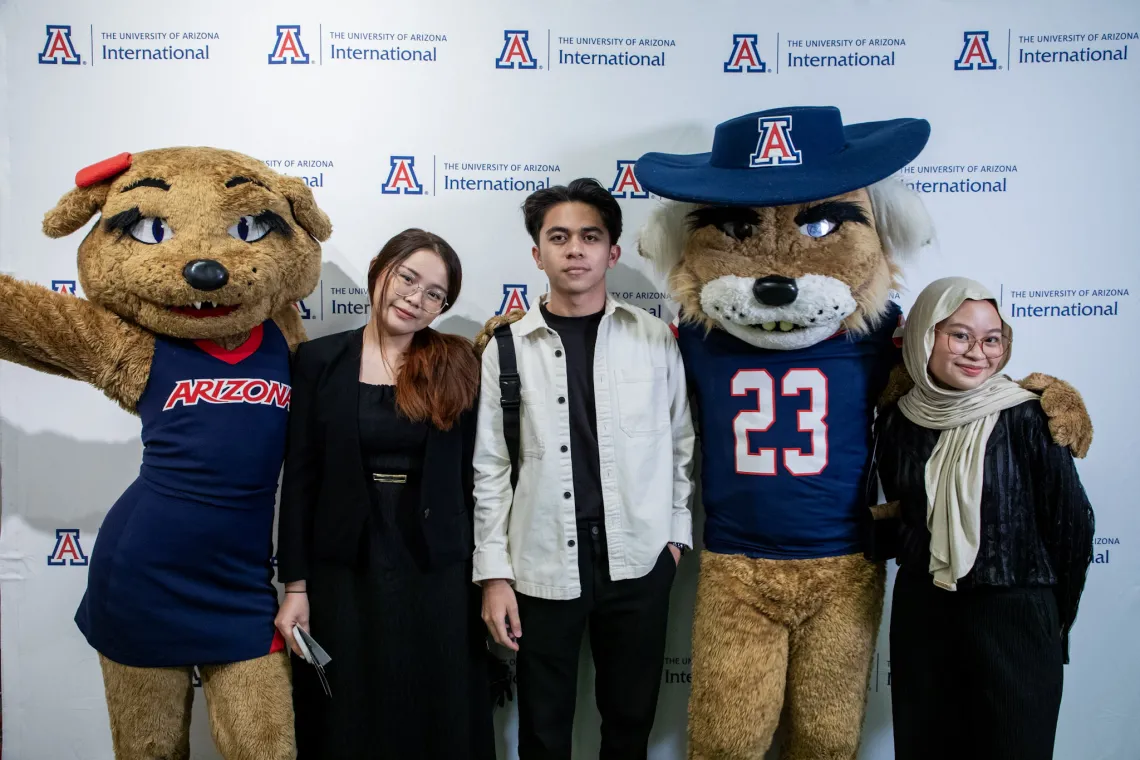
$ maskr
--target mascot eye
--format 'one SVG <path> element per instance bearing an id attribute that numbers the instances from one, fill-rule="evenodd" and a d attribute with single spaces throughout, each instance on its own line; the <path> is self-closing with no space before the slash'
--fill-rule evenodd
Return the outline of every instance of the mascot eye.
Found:
<path id="1" fill-rule="evenodd" d="M 828 218 L 811 222 L 800 225 L 799 230 L 804 234 L 813 238 L 821 238 L 833 232 L 839 225 Z"/>
<path id="2" fill-rule="evenodd" d="M 718 225 L 719 229 L 723 232 L 739 241 L 742 241 L 750 237 L 753 233 L 753 226 L 750 222 L 732 221 L 725 221 Z"/>
<path id="3" fill-rule="evenodd" d="M 250 216 L 242 216 L 239 221 L 228 229 L 228 233 L 235 238 L 247 242 L 254 242 L 262 238 L 272 230 L 271 226 L 258 217 Z"/>
<path id="4" fill-rule="evenodd" d="M 145 244 L 152 245 L 160 243 L 173 238 L 173 231 L 163 219 L 154 217 L 143 217 L 128 228 L 128 233 L 136 240 Z"/>

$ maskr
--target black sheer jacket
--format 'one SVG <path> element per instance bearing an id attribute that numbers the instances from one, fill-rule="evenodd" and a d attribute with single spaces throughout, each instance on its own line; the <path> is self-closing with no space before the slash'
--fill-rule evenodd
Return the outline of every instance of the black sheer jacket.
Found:
<path id="1" fill-rule="evenodd" d="M 1068 660 L 1068 640 L 1093 556 L 1094 515 L 1068 448 L 1053 443 L 1046 416 L 1037 401 L 1029 401 L 1001 412 L 986 446 L 981 507 L 981 534 L 978 554 L 972 570 L 957 583 L 961 592 L 980 586 L 1010 587 L 1053 586 L 1057 599 L 1066 664 Z M 926 526 L 927 506 L 924 469 L 941 432 L 921 427 L 907 419 L 894 403 L 876 421 L 879 478 L 888 501 L 899 501 L 901 532 L 898 560 L 900 572 L 929 574 L 930 534 Z"/>

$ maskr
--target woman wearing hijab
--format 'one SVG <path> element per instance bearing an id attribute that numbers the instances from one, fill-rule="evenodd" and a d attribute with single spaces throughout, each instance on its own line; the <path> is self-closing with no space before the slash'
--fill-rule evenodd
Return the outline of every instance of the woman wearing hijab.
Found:
<path id="1" fill-rule="evenodd" d="M 963 278 L 947 278 L 931 283 L 917 298 L 904 328 L 903 361 L 916 386 L 883 413 L 877 424 L 880 477 L 887 499 L 898 502 L 902 531 L 890 631 L 895 752 L 898 760 L 969 757 L 1032 760 L 1051 758 L 1062 691 L 1062 664 L 1068 662 L 1068 639 L 1091 560 L 1094 516 L 1068 449 L 1054 443 L 1037 397 L 1000 372 L 1010 360 L 1012 331 L 991 293 L 979 283 Z"/>

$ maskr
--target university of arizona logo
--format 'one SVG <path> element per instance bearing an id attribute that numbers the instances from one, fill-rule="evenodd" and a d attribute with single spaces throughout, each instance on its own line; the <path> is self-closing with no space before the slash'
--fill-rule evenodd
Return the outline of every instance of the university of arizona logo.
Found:
<path id="1" fill-rule="evenodd" d="M 959 71 L 970 70 L 997 70 L 997 60 L 992 54 L 988 44 L 989 31 L 969 31 L 964 33 L 964 44 L 959 56 L 955 61 L 954 68 Z"/>
<path id="2" fill-rule="evenodd" d="M 503 287 L 503 299 L 499 308 L 496 312 L 496 316 L 508 313 L 517 310 L 529 311 L 529 304 L 527 298 L 527 292 L 528 286 L 524 284 L 505 284 Z"/>
<path id="3" fill-rule="evenodd" d="M 85 566 L 89 564 L 88 556 L 84 553 L 80 543 L 80 529 L 57 529 L 54 549 L 47 559 L 47 565 L 52 566 Z"/>
<path id="4" fill-rule="evenodd" d="M 178 381 L 164 405 L 163 411 L 171 410 L 180 403 L 186 406 L 193 406 L 201 402 L 213 404 L 248 403 L 253 404 L 272 405 L 282 409 L 289 409 L 291 394 L 291 386 L 277 381 L 268 381 L 261 379 L 247 379 L 228 378 L 224 379 L 199 379 Z"/>
<path id="5" fill-rule="evenodd" d="M 637 198 L 641 199 L 650 197 L 648 191 L 643 189 L 635 174 L 635 161 L 627 160 L 617 160 L 617 173 L 610 189 L 612 196 L 620 198 Z"/>
<path id="6" fill-rule="evenodd" d="M 760 117 L 759 122 L 759 138 L 756 150 L 750 159 L 750 167 L 788 166 L 802 164 L 802 153 L 795 148 L 791 135 L 792 123 L 792 116 L 781 116 L 777 117 Z"/>
<path id="7" fill-rule="evenodd" d="M 276 25 L 277 37 L 273 50 L 268 56 L 268 64 L 307 64 L 311 62 L 305 50 L 301 41 L 301 30 L 300 25 Z"/>
<path id="8" fill-rule="evenodd" d="M 382 194 L 406 194 L 419 195 L 423 194 L 424 190 L 416 175 L 414 167 L 414 158 L 410 156 L 390 156 L 391 167 L 390 172 L 381 190 Z"/>
<path id="9" fill-rule="evenodd" d="M 504 35 L 505 40 L 503 48 L 495 63 L 497 69 L 515 69 L 532 70 L 537 68 L 537 62 L 529 47 L 529 30 L 505 30 Z"/>
<path id="10" fill-rule="evenodd" d="M 76 280 L 51 280 L 51 289 L 56 292 L 72 296 L 76 295 Z"/>
<path id="11" fill-rule="evenodd" d="M 311 310 L 306 305 L 303 300 L 299 300 L 294 304 L 300 313 L 302 319 L 305 320 L 314 319 Z"/>
<path id="12" fill-rule="evenodd" d="M 43 64 L 65 64 L 80 65 L 81 57 L 75 49 L 71 36 L 71 25 L 52 25 L 48 24 L 45 29 L 47 37 L 44 49 L 38 56 L 38 63 Z"/>
<path id="13" fill-rule="evenodd" d="M 734 34 L 732 51 L 729 58 L 724 64 L 724 73 L 763 73 L 767 71 L 766 63 L 761 59 L 757 49 L 757 34 Z"/>

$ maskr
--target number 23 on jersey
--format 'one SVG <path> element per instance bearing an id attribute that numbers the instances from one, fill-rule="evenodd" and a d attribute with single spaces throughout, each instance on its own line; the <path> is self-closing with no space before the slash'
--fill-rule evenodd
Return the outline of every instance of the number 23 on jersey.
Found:
<path id="1" fill-rule="evenodd" d="M 807 391 L 810 397 L 810 408 L 797 410 L 798 431 L 810 434 L 811 447 L 809 451 L 797 448 L 761 448 L 752 452 L 749 441 L 750 434 L 767 432 L 775 422 L 777 383 L 766 369 L 739 370 L 731 380 L 731 394 L 735 397 L 756 395 L 757 409 L 739 411 L 733 421 L 735 461 L 737 474 L 772 476 L 777 474 L 777 456 L 782 453 L 782 466 L 794 476 L 820 475 L 828 464 L 828 444 L 826 419 L 828 410 L 828 378 L 818 369 L 792 369 L 787 371 L 779 383 L 779 392 L 784 396 L 798 396 Z"/>

